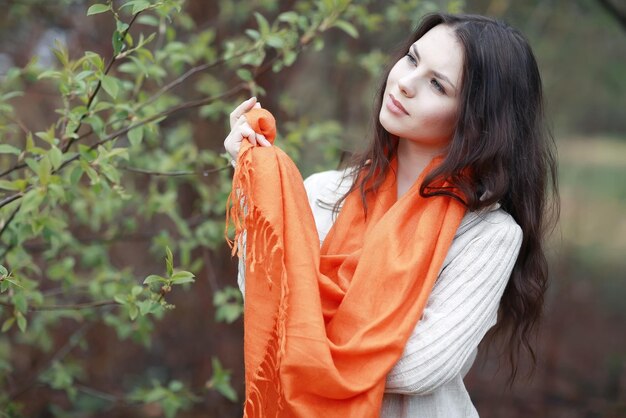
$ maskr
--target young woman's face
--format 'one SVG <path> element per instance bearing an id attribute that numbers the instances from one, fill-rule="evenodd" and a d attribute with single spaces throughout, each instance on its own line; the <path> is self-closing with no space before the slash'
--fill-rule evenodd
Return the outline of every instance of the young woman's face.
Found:
<path id="1" fill-rule="evenodd" d="M 463 49 L 451 27 L 440 24 L 430 30 L 412 45 L 406 56 L 399 60 L 392 69 L 388 77 L 379 118 L 381 124 L 390 133 L 403 139 L 418 142 L 427 147 L 442 148 L 448 144 L 454 132 L 460 94 L 463 63 Z"/>

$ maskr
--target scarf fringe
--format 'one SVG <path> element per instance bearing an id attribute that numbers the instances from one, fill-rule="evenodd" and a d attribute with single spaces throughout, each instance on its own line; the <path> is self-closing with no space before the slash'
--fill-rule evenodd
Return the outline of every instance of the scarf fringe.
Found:
<path id="1" fill-rule="evenodd" d="M 276 264 L 280 262 L 280 295 L 274 323 L 262 362 L 254 372 L 246 388 L 246 398 L 244 402 L 244 418 L 263 418 L 267 416 L 267 402 L 262 401 L 269 390 L 276 391 L 277 395 L 268 398 L 278 398 L 273 416 L 278 416 L 284 407 L 284 394 L 280 378 L 280 365 L 286 349 L 286 325 L 288 310 L 289 287 L 283 258 L 284 248 L 282 239 L 262 212 L 255 206 L 252 183 L 254 174 L 250 152 L 252 147 L 243 151 L 235 168 L 232 190 L 227 199 L 226 224 L 224 233 L 228 244 L 231 248 L 231 256 L 248 257 L 245 263 L 246 273 L 246 280 L 256 280 L 263 275 L 267 281 L 268 291 L 271 292 L 275 283 L 271 273 L 275 268 Z M 228 229 L 231 222 L 235 228 L 234 241 L 228 238 Z M 243 237 L 246 233 L 246 250 L 243 246 Z M 257 271 L 260 263 L 263 272 Z"/>

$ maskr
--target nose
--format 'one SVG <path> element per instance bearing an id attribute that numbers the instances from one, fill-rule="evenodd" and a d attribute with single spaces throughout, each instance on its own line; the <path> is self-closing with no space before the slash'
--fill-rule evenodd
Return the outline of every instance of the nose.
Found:
<path id="1" fill-rule="evenodd" d="M 410 73 L 398 79 L 398 86 L 400 91 L 404 96 L 409 98 L 415 96 L 415 84 L 414 80 L 415 74 Z"/>

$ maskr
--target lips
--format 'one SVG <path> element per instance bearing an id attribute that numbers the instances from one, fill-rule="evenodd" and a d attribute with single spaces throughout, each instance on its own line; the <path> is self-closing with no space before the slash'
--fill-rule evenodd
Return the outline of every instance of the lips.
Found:
<path id="1" fill-rule="evenodd" d="M 389 94 L 389 98 L 390 98 L 394 106 L 398 108 L 400 110 L 407 115 L 410 115 L 400 102 L 396 100 L 394 96 L 391 94 Z"/>

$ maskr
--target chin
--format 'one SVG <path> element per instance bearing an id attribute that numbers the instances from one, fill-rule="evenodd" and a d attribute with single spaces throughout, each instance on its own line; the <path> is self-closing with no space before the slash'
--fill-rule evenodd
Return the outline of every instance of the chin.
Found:
<path id="1" fill-rule="evenodd" d="M 379 121 L 382 127 L 391 135 L 399 137 L 406 136 L 407 133 L 402 131 L 401 127 L 396 126 L 393 122 L 386 118 L 387 117 L 381 113 L 379 116 Z"/>

